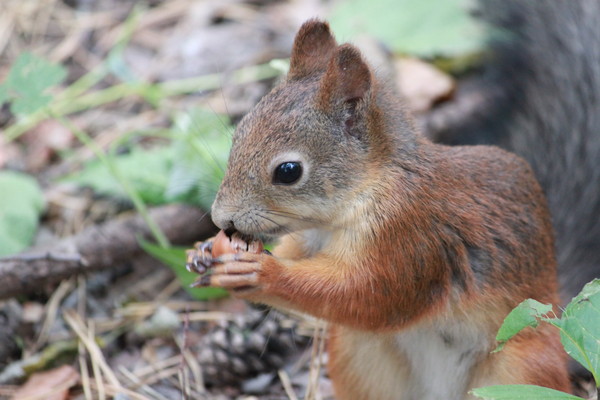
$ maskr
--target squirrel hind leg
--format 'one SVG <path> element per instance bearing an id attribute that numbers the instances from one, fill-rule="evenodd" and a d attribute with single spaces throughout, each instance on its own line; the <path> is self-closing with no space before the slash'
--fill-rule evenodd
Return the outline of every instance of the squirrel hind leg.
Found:
<path id="1" fill-rule="evenodd" d="M 498 384 L 526 384 L 542 386 L 561 391 L 571 393 L 572 389 L 567 370 L 567 355 L 562 349 L 559 336 L 554 327 L 546 324 L 542 324 L 534 330 L 527 330 L 522 332 L 506 344 L 502 351 L 493 354 L 477 369 L 478 375 L 474 376 L 470 386 L 474 388 Z"/>

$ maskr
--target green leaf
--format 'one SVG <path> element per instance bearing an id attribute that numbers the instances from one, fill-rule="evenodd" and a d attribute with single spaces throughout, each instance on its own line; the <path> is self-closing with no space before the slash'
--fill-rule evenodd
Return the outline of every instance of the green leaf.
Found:
<path id="1" fill-rule="evenodd" d="M 340 42 L 350 41 L 361 35 L 367 34 L 381 40 L 397 52 L 411 54 L 423 57 L 445 56 L 450 57 L 479 52 L 484 48 L 486 33 L 483 25 L 469 14 L 472 1 L 458 0 L 348 0 L 337 4 L 329 18 L 332 28 Z"/>
<path id="2" fill-rule="evenodd" d="M 584 399 L 566 393 L 543 387 L 531 385 L 500 385 L 496 386 L 491 386 L 483 388 L 473 389 L 471 393 L 478 397 L 489 400 L 584 400 Z"/>
<path id="3" fill-rule="evenodd" d="M 500 351 L 504 346 L 508 340 L 517 334 L 523 329 L 529 326 L 532 327 L 537 327 L 540 319 L 546 320 L 545 315 L 552 311 L 552 306 L 544 304 L 532 299 L 528 299 L 519 304 L 516 308 L 511 311 L 505 319 L 497 334 L 496 339 L 499 343 L 498 347 L 494 351 Z"/>
<path id="4" fill-rule="evenodd" d="M 0 87 L 0 103 L 11 101 L 11 111 L 16 114 L 30 114 L 49 104 L 52 99 L 52 97 L 46 93 L 48 89 L 61 83 L 66 77 L 66 69 L 61 65 L 51 63 L 44 59 L 36 56 L 31 53 L 23 53 L 17 59 L 11 68 L 5 81 Z"/>
<path id="5" fill-rule="evenodd" d="M 185 248 L 178 247 L 164 248 L 150 243 L 140 238 L 139 243 L 144 250 L 171 268 L 179 280 L 186 291 L 197 300 L 205 300 L 219 298 L 227 296 L 228 292 L 219 288 L 193 288 L 189 286 L 197 279 L 199 275 L 188 271 L 185 267 L 186 259 Z"/>
<path id="6" fill-rule="evenodd" d="M 40 216 L 44 208 L 44 199 L 43 194 L 36 180 L 27 175 L 14 172 L 4 171 L 0 173 L 0 215 L 0 256 L 5 256 L 19 252 L 30 246 L 37 230 Z"/>
<path id="7" fill-rule="evenodd" d="M 145 203 L 154 205 L 166 203 L 165 190 L 167 183 L 167 177 L 173 165 L 174 151 L 170 148 L 161 148 L 149 150 L 134 148 L 129 153 L 115 156 L 110 159 L 115 166 L 130 183 Z M 85 165 L 83 170 L 62 179 L 63 181 L 75 183 L 79 185 L 93 188 L 97 193 L 122 198 L 127 198 L 127 194 L 121 185 L 112 174 L 107 166 L 99 160 L 93 160 Z"/>
<path id="8" fill-rule="evenodd" d="M 596 279 L 585 286 L 582 290 L 567 306 L 560 321 L 553 323 L 560 328 L 561 334 L 561 340 L 565 349 L 569 355 L 580 363 L 593 374 L 596 382 L 600 382 L 600 280 Z"/>
<path id="9" fill-rule="evenodd" d="M 176 139 L 174 143 L 175 159 L 166 194 L 170 199 L 175 200 L 191 199 L 197 205 L 209 210 L 224 174 L 230 146 L 230 136 L 233 129 L 227 117 L 218 115 L 213 112 L 200 109 L 195 109 L 188 112 L 177 115 L 175 119 L 174 135 Z"/>

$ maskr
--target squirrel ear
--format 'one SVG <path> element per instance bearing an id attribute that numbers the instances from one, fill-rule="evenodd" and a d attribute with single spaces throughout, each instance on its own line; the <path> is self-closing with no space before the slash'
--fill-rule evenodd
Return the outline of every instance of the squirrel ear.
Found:
<path id="1" fill-rule="evenodd" d="M 311 19 L 304 23 L 301 27 L 295 38 L 292 51 L 288 76 L 291 79 L 304 77 L 318 71 L 324 71 L 331 56 L 337 45 L 335 39 L 331 33 L 328 23 L 315 19 Z"/>
<path id="2" fill-rule="evenodd" d="M 351 44 L 343 44 L 337 48 L 335 53 L 329 62 L 326 72 L 322 78 L 317 98 L 317 103 L 320 108 L 330 112 L 336 109 L 344 110 L 348 110 L 349 114 L 345 122 L 347 130 L 351 131 L 357 119 L 357 106 L 359 102 L 366 99 L 370 92 L 372 78 L 370 68 L 363 59 L 359 50 Z"/>

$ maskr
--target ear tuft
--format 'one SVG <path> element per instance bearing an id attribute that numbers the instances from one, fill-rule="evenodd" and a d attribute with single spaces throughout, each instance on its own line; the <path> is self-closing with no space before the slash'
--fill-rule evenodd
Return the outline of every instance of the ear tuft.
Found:
<path id="1" fill-rule="evenodd" d="M 370 68 L 362 58 L 360 51 L 355 47 L 349 44 L 344 44 L 337 48 L 328 65 L 326 72 L 321 79 L 317 100 L 318 107 L 326 112 L 343 116 L 344 127 L 347 134 L 357 137 L 363 135 L 366 129 L 364 125 L 370 93 L 372 79 Z"/>
<path id="2" fill-rule="evenodd" d="M 351 44 L 345 44 L 338 47 L 330 61 L 326 72 L 322 79 L 319 96 L 320 104 L 325 108 L 336 104 L 352 102 L 356 102 L 365 98 L 371 86 L 371 73 L 369 67 L 363 59 L 359 50 Z"/>
<path id="3" fill-rule="evenodd" d="M 324 71 L 334 50 L 337 46 L 335 39 L 331 33 L 328 23 L 317 19 L 311 19 L 304 23 L 301 27 L 295 38 L 290 63 L 289 78 L 293 79 L 305 77 L 315 72 Z"/>

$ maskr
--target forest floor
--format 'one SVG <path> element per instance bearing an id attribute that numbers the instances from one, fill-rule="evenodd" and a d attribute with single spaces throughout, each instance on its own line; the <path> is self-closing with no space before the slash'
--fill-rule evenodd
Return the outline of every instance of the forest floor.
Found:
<path id="1" fill-rule="evenodd" d="M 228 139 L 233 125 L 274 85 L 281 74 L 280 61 L 288 58 L 296 29 L 308 18 L 327 15 L 329 2 L 310 0 L 281 1 L 275 0 L 54 0 L 38 1 L 4 0 L 0 3 L 0 83 L 22 54 L 29 52 L 65 69 L 66 79 L 51 91 L 56 96 L 49 106 L 53 119 L 33 112 L 20 121 L 6 104 L 0 112 L 0 169 L 19 171 L 40 183 L 44 202 L 42 221 L 27 251 L 0 260 L 0 398 L 33 399 L 261 399 L 334 398 L 325 370 L 327 355 L 323 345 L 327 327 L 305 316 L 290 316 L 252 306 L 216 292 L 193 293 L 173 270 L 141 248 L 139 238 L 185 246 L 209 237 L 215 232 L 202 199 L 192 206 L 154 199 L 163 195 L 117 196 L 92 190 L 83 178 L 65 179 L 106 154 L 116 157 L 171 145 L 174 126 L 186 122 L 180 112 L 202 109 L 217 117 L 219 135 Z M 402 72 L 398 84 L 416 116 L 424 116 L 433 104 L 452 96 L 455 80 L 416 59 L 392 60 L 386 50 L 366 39 L 363 49 L 393 75 Z M 167 178 L 140 156 L 130 162 L 135 176 L 148 187 Z M 91 182 L 102 181 L 101 172 L 90 167 Z M 161 261 L 173 255 L 176 265 L 180 256 L 164 252 Z M 156 229 L 147 226 L 148 218 L 156 223 Z M 67 87 L 71 94 L 59 93 Z"/>

